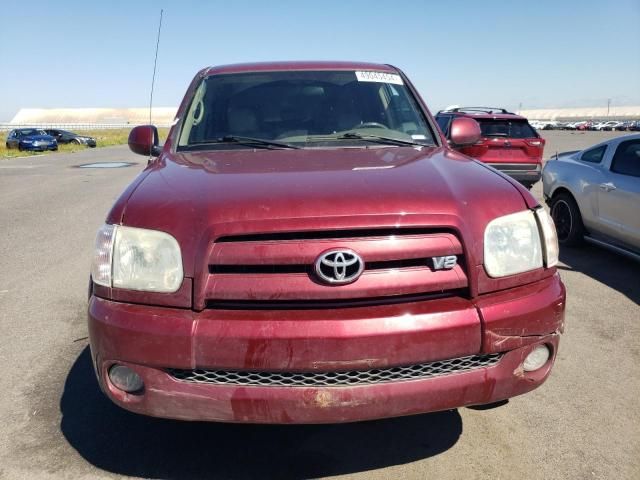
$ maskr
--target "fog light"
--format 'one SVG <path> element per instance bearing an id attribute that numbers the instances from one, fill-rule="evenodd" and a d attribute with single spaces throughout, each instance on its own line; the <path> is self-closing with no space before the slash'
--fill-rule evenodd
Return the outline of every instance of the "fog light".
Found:
<path id="1" fill-rule="evenodd" d="M 523 363 L 523 370 L 529 372 L 534 371 L 539 369 L 545 365 L 549 358 L 550 354 L 549 348 L 545 345 L 540 345 L 536 347 L 528 354 Z"/>
<path id="2" fill-rule="evenodd" d="M 115 387 L 128 393 L 132 393 L 140 391 L 144 386 L 144 382 L 140 376 L 130 368 L 123 365 L 114 365 L 109 370 L 108 374 L 110 380 Z"/>

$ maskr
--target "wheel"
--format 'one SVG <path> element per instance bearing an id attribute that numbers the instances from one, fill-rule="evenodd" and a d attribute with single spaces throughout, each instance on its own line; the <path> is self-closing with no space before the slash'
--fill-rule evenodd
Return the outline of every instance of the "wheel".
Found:
<path id="1" fill-rule="evenodd" d="M 68 143 L 72 143 L 74 145 L 79 145 L 82 143 L 79 140 L 74 138 L 75 139 L 73 139 Z"/>
<path id="2" fill-rule="evenodd" d="M 552 217 L 554 221 L 556 228 L 560 245 L 567 246 L 577 246 L 582 243 L 585 231 L 579 209 L 573 197 L 569 194 L 563 192 L 553 197 L 550 208 Z"/>
<path id="3" fill-rule="evenodd" d="M 6 149 L 10 149 L 10 146 L 8 142 L 5 143 Z"/>
<path id="4" fill-rule="evenodd" d="M 23 151 L 23 148 L 21 144 L 18 144 L 18 149 L 19 151 Z"/>

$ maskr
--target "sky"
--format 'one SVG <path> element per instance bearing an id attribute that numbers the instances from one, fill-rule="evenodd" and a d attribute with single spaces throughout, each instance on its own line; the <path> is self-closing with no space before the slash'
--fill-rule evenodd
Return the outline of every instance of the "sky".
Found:
<path id="1" fill-rule="evenodd" d="M 409 76 L 433 112 L 448 105 L 483 105 L 520 109 L 554 107 L 605 106 L 610 98 L 612 105 L 640 105 L 640 0 L 542 0 L 525 2 L 501 0 L 396 1 L 214 0 L 151 1 L 1 0 L 3 17 L 0 29 L 0 121 L 9 121 L 20 108 L 102 107 L 142 107 L 148 105 L 160 8 L 164 9 L 154 100 L 154 106 L 177 107 L 194 73 L 204 66 L 253 61 L 276 60 L 359 60 L 394 64 Z"/>

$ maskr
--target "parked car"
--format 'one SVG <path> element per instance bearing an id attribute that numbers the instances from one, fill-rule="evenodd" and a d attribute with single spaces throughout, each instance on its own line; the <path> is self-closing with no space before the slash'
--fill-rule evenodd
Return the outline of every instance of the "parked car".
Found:
<path id="1" fill-rule="evenodd" d="M 608 122 L 608 126 L 607 124 L 603 129 L 603 130 L 608 131 L 615 131 L 618 127 L 622 125 L 622 122 L 616 121 L 611 121 L 613 122 Z"/>
<path id="2" fill-rule="evenodd" d="M 21 151 L 42 151 L 49 150 L 54 151 L 58 149 L 58 145 L 55 139 L 42 130 L 33 128 L 20 128 L 9 131 L 6 141 L 6 149 L 18 148 Z"/>
<path id="3" fill-rule="evenodd" d="M 58 144 L 68 144 L 72 143 L 85 145 L 89 147 L 96 147 L 96 138 L 89 136 L 85 136 L 64 130 L 56 129 L 46 129 L 45 132 L 49 135 L 53 136 L 57 140 Z"/>
<path id="4" fill-rule="evenodd" d="M 613 127 L 619 123 L 615 121 L 606 121 L 598 124 L 594 126 L 594 130 L 601 131 L 613 130 L 612 129 Z"/>
<path id="5" fill-rule="evenodd" d="M 562 125 L 561 123 L 556 121 L 550 120 L 534 120 L 529 122 L 531 126 L 537 130 L 551 130 L 560 129 Z"/>
<path id="6" fill-rule="evenodd" d="M 581 151 L 561 154 L 547 162 L 543 171 L 543 191 L 557 228 L 560 245 L 575 246 L 585 240 L 628 255 L 640 260 L 640 133 L 615 138 Z"/>
<path id="7" fill-rule="evenodd" d="M 91 279 L 88 318 L 92 361 L 102 390 L 115 403 L 134 412 L 178 419 L 262 423 L 316 423 L 358 421 L 490 403 L 536 389 L 550 375 L 563 325 L 565 291 L 555 268 L 558 252 L 552 220 L 531 194 L 515 181 L 451 148 L 411 83 L 401 70 L 388 65 L 346 62 L 279 62 L 210 67 L 198 73 L 189 87 L 164 146 L 159 145 L 155 126 L 135 126 L 128 139 L 132 152 L 155 157 L 115 203 L 97 237 Z M 448 141 L 458 148 L 480 140 L 480 127 L 472 117 L 451 118 Z"/>
<path id="8" fill-rule="evenodd" d="M 458 148 L 462 153 L 488 164 L 522 183 L 525 187 L 530 189 L 540 178 L 542 167 L 542 159 L 545 141 L 531 126 L 525 118 L 500 108 L 478 107 L 459 107 L 437 113 L 436 119 L 443 133 L 447 136 L 451 133 L 450 125 L 453 119 L 462 117 L 475 119 L 480 125 L 481 131 L 481 140 L 475 144 Z"/>
<path id="9" fill-rule="evenodd" d="M 629 131 L 640 131 L 640 120 L 636 120 L 631 122 L 628 128 Z"/>
<path id="10" fill-rule="evenodd" d="M 570 122 L 565 124 L 563 128 L 563 129 L 568 130 L 586 130 L 590 126 L 590 122 L 586 121 L 577 121 L 573 122 Z"/>

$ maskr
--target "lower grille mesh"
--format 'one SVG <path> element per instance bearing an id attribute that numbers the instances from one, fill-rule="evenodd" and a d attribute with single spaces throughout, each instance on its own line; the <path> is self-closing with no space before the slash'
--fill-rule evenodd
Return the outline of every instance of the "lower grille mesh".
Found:
<path id="1" fill-rule="evenodd" d="M 245 386 L 277 386 L 300 387 L 332 387 L 366 385 L 391 382 L 424 379 L 469 371 L 475 369 L 494 365 L 501 359 L 501 353 L 486 355 L 478 355 L 406 366 L 355 371 L 329 372 L 269 372 L 247 371 L 228 371 L 199 369 L 191 370 L 169 369 L 168 373 L 177 380 L 194 383 Z"/>

